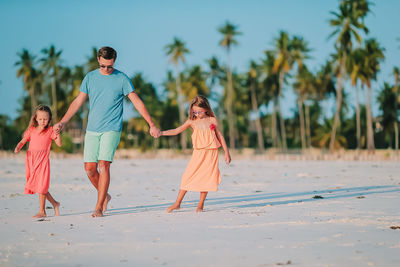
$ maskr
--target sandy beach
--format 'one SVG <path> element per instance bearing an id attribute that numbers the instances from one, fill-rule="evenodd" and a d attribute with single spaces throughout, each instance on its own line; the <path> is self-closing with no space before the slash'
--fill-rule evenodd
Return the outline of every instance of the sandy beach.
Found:
<path id="1" fill-rule="evenodd" d="M 111 168 L 112 179 L 109 192 L 113 196 L 104 218 L 90 218 L 97 196 L 84 172 L 81 158 L 52 158 L 50 192 L 61 204 L 61 217 L 54 217 L 52 208 L 47 209 L 48 218 L 40 220 L 31 218 L 38 210 L 38 195 L 24 195 L 25 173 L 24 156 L 0 158 L 0 266 L 242 266 L 400 266 L 400 165 L 398 161 L 287 161 L 236 159 L 227 167 L 220 157 L 222 181 L 218 192 L 210 192 L 206 201 L 204 213 L 195 213 L 199 193 L 188 192 L 180 210 L 169 214 L 164 211 L 175 199 L 179 189 L 180 177 L 190 157 L 171 159 L 116 159 Z"/>

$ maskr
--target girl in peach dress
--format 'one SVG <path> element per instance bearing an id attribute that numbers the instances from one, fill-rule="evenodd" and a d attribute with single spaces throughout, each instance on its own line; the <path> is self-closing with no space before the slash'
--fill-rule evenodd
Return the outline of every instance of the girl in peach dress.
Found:
<path id="1" fill-rule="evenodd" d="M 191 127 L 193 131 L 192 135 L 193 151 L 192 157 L 181 179 L 181 186 L 175 203 L 166 210 L 168 212 L 179 209 L 182 201 L 187 191 L 193 191 L 200 192 L 200 199 L 196 211 L 199 212 L 203 211 L 204 204 L 208 191 L 217 191 L 221 179 L 218 164 L 218 149 L 221 145 L 225 153 L 225 161 L 228 165 L 231 160 L 230 154 L 224 138 L 219 129 L 217 120 L 206 98 L 202 96 L 197 96 L 190 102 L 189 118 L 184 124 L 177 128 L 161 132 L 161 136 L 171 136 L 176 135 Z"/>
<path id="2" fill-rule="evenodd" d="M 60 203 L 55 200 L 48 191 L 50 178 L 50 168 L 49 157 L 52 140 L 60 147 L 62 144 L 60 135 L 55 133 L 50 125 L 52 117 L 51 111 L 49 107 L 40 104 L 36 109 L 32 117 L 29 125 L 23 136 L 23 139 L 19 142 L 14 151 L 15 153 L 19 152 L 25 143 L 29 141 L 29 147 L 26 156 L 26 184 L 24 192 L 26 194 L 31 194 L 38 193 L 40 208 L 38 213 L 32 217 L 39 218 L 46 217 L 45 204 L 47 198 L 53 206 L 56 216 L 58 216 Z"/>

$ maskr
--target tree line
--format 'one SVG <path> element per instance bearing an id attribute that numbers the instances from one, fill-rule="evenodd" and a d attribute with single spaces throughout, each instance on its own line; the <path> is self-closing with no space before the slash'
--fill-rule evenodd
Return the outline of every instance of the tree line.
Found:
<path id="1" fill-rule="evenodd" d="M 261 152 L 270 147 L 283 151 L 295 148 L 304 150 L 312 147 L 325 148 L 333 151 L 340 148 L 353 149 L 367 149 L 372 152 L 377 148 L 392 148 L 397 150 L 399 146 L 398 107 L 399 67 L 393 67 L 393 80 L 372 88 L 372 82 L 376 80 L 385 56 L 385 50 L 377 39 L 369 37 L 365 18 L 371 11 L 372 4 L 367 0 L 341 0 L 337 10 L 331 12 L 329 21 L 332 31 L 328 37 L 334 39 L 334 52 L 314 71 L 307 65 L 313 51 L 308 42 L 301 36 L 282 31 L 273 37 L 273 46 L 264 50 L 260 60 L 250 60 L 246 72 L 236 72 L 231 65 L 232 50 L 240 43 L 240 27 L 228 21 L 217 29 L 221 37 L 219 44 L 226 52 L 226 57 L 221 59 L 214 56 L 208 58 L 205 70 L 198 64 L 191 66 L 183 64 L 190 50 L 182 39 L 175 37 L 165 48 L 165 54 L 174 68 L 167 72 L 162 87 L 158 89 L 139 72 L 130 77 L 138 94 L 161 129 L 175 128 L 187 119 L 188 102 L 198 94 L 208 97 L 211 101 L 230 149 L 249 147 Z M 97 48 L 93 47 L 85 64 L 70 67 L 63 64 L 62 51 L 51 45 L 41 50 L 40 57 L 24 49 L 18 53 L 16 76 L 23 80 L 25 95 L 21 100 L 17 118 L 12 121 L 5 115 L 0 115 L 0 149 L 13 149 L 20 135 L 27 125 L 33 110 L 38 103 L 47 104 L 52 108 L 54 121 L 58 121 L 79 92 L 81 82 L 87 72 L 98 68 Z M 142 118 L 135 117 L 124 122 L 120 147 L 145 149 L 156 148 L 169 148 L 186 150 L 191 142 L 188 134 L 168 138 L 154 139 L 148 135 L 148 126 Z M 87 122 L 88 106 L 84 105 L 63 134 L 63 150 L 71 152 L 81 149 L 84 131 Z M 296 107 L 292 117 L 284 118 L 282 114 L 282 98 L 288 90 L 293 90 L 296 95 Z M 327 99 L 335 99 L 335 116 L 327 117 L 320 103 Z M 380 114 L 372 115 L 372 90 L 379 91 L 377 99 Z M 355 102 L 350 101 L 348 95 L 350 90 L 354 90 Z M 360 92 L 365 94 L 365 104 L 360 104 Z M 272 106 L 272 112 L 268 112 L 267 106 Z M 355 115 L 347 116 L 353 109 Z"/>

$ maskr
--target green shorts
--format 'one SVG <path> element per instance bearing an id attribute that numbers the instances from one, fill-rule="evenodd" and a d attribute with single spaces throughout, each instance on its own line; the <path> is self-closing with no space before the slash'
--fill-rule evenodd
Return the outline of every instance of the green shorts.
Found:
<path id="1" fill-rule="evenodd" d="M 87 131 L 85 135 L 84 148 L 84 162 L 97 162 L 100 160 L 112 162 L 116 150 L 118 146 L 120 140 L 120 136 L 121 132 L 114 131 L 110 131 L 102 133 Z"/>

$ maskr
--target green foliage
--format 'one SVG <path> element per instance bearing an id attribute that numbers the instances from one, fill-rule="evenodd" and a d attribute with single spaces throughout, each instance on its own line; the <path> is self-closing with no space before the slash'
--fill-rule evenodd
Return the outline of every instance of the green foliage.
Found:
<path id="1" fill-rule="evenodd" d="M 336 148 L 346 148 L 353 149 L 357 147 L 355 114 L 349 117 L 355 103 L 349 103 L 347 90 L 352 89 L 359 84 L 364 88 L 371 89 L 371 82 L 375 80 L 384 59 L 384 50 L 376 39 L 371 38 L 363 41 L 363 34 L 369 33 L 363 19 L 370 13 L 371 3 L 367 0 L 341 0 L 337 10 L 331 13 L 331 18 L 329 22 L 333 29 L 330 37 L 335 37 L 335 53 L 315 71 L 309 68 L 307 61 L 312 51 L 308 43 L 302 36 L 294 35 L 282 30 L 273 40 L 273 48 L 265 51 L 261 60 L 250 62 L 248 69 L 241 73 L 230 69 L 230 49 L 239 42 L 235 39 L 243 33 L 238 31 L 239 26 L 235 25 L 228 21 L 216 30 L 222 35 L 219 45 L 227 51 L 226 63 L 221 63 L 219 58 L 212 56 L 207 61 L 207 67 L 203 67 L 198 64 L 188 66 L 184 64 L 186 55 L 190 52 L 184 41 L 175 37 L 172 42 L 164 47 L 164 51 L 176 68 L 174 74 L 168 70 L 164 83 L 157 88 L 140 73 L 134 74 L 131 79 L 137 93 L 144 103 L 155 123 L 162 129 L 170 129 L 178 127 L 181 119 L 187 115 L 188 102 L 195 96 L 199 94 L 206 96 L 211 102 L 226 140 L 230 140 L 229 134 L 235 135 L 233 145 L 239 147 L 259 147 L 259 143 L 263 143 L 264 147 L 283 146 L 284 130 L 288 148 L 301 148 L 304 140 L 300 135 L 300 123 L 299 114 L 304 114 L 304 120 L 308 120 L 311 144 L 315 147 L 327 148 L 330 141 L 334 118 L 326 118 L 321 104 L 323 100 L 334 98 L 343 90 L 343 100 L 337 114 L 340 119 L 334 144 Z M 40 58 L 23 48 L 16 56 L 17 76 L 22 79 L 25 95 L 19 100 L 20 106 L 16 119 L 12 121 L 4 115 L 0 115 L 0 149 L 13 150 L 20 138 L 21 134 L 27 127 L 33 108 L 38 104 L 50 105 L 59 118 L 66 112 L 69 106 L 79 93 L 80 85 L 86 73 L 97 68 L 97 48 L 92 47 L 84 64 L 71 67 L 63 65 L 62 52 L 52 45 L 41 50 Z M 394 147 L 394 126 L 397 119 L 398 106 L 399 68 L 395 68 L 393 72 L 395 78 L 394 85 L 385 83 L 377 99 L 379 103 L 379 117 L 374 118 L 376 147 Z M 120 148 L 138 148 L 143 151 L 159 148 L 179 149 L 184 143 L 179 136 L 155 139 L 148 134 L 149 128 L 145 120 L 137 114 L 123 123 Z M 84 134 L 87 121 L 88 105 L 85 104 L 71 120 L 62 135 L 63 145 L 60 149 L 53 144 L 54 151 L 76 152 L 81 149 L 80 136 Z M 279 102 L 287 90 L 292 90 L 297 94 L 299 102 L 294 110 L 291 118 L 282 118 Z M 366 147 L 366 110 L 372 107 L 361 105 L 361 146 Z M 351 82 L 351 87 L 343 88 L 349 85 L 344 82 L 348 77 Z M 190 144 L 190 135 L 186 139 Z M 355 49 L 355 43 L 360 44 Z"/>

